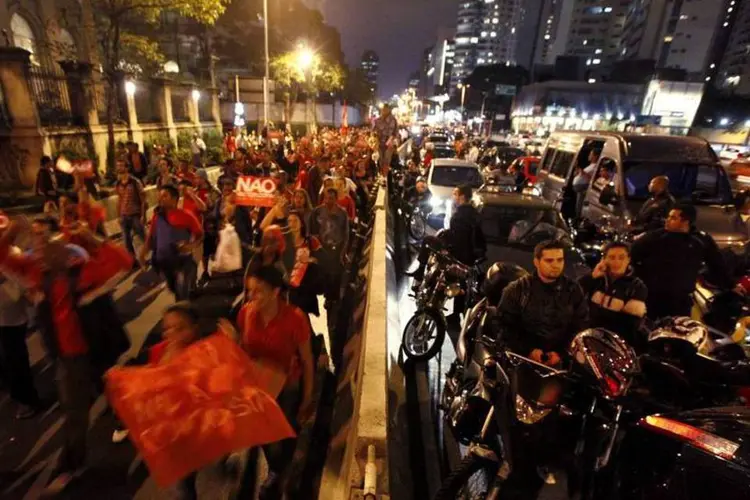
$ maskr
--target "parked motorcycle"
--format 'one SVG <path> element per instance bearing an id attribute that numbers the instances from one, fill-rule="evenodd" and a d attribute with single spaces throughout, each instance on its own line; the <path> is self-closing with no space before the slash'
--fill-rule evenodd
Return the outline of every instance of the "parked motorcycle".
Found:
<path id="1" fill-rule="evenodd" d="M 591 388 L 595 399 L 605 399 L 626 393 L 637 370 L 636 355 L 628 345 L 613 333 L 600 329 L 592 329 L 579 333 L 571 345 L 574 370 L 570 371 L 552 368 L 507 350 L 493 338 L 483 334 L 475 344 L 471 359 L 465 369 L 455 363 L 448 374 L 442 401 L 446 422 L 458 441 L 468 447 L 468 452 L 459 466 L 446 478 L 435 499 L 476 498 L 497 499 L 504 484 L 514 469 L 516 455 L 524 451 L 515 450 L 511 442 L 523 441 L 523 436 L 539 432 L 539 428 L 548 416 L 554 412 L 564 415 L 577 415 L 567 404 L 568 397 L 579 393 L 570 387 L 582 384 Z M 615 442 L 611 442 L 601 453 L 608 454 Z M 593 402 L 587 407 L 593 411 Z"/>
<path id="2" fill-rule="evenodd" d="M 427 225 L 427 217 L 428 215 L 423 207 L 418 204 L 413 204 L 405 203 L 405 221 L 408 232 L 411 238 L 417 242 L 421 242 L 426 233 Z"/>
<path id="3" fill-rule="evenodd" d="M 415 295 L 417 310 L 405 326 L 402 339 L 402 348 L 407 357 L 419 362 L 433 358 L 442 347 L 447 327 L 447 321 L 444 314 L 445 305 L 448 299 L 462 295 L 466 296 L 466 308 L 471 307 L 476 297 L 479 278 L 478 262 L 472 267 L 466 265 L 453 258 L 445 249 L 429 246 L 430 254 L 423 280 Z"/>

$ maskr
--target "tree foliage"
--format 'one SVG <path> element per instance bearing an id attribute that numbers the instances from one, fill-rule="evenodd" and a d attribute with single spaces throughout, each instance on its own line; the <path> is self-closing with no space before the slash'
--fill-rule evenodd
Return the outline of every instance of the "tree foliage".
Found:
<path id="1" fill-rule="evenodd" d="M 321 92 L 334 92 L 343 88 L 344 78 L 344 73 L 342 68 L 338 63 L 325 60 L 318 56 L 314 57 L 312 63 L 308 69 L 303 69 L 298 62 L 298 54 L 294 52 L 289 52 L 276 57 L 270 63 L 273 79 L 283 88 L 290 88 L 298 86 L 308 92 L 314 93 Z"/>

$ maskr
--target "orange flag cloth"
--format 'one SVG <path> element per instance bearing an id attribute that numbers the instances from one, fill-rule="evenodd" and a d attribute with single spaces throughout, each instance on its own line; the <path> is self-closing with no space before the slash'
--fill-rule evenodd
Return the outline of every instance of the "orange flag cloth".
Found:
<path id="1" fill-rule="evenodd" d="M 296 436 L 273 397 L 264 390 L 250 359 L 236 344 L 221 334 L 215 334 L 190 346 L 168 363 L 154 366 L 115 368 L 106 374 L 107 395 L 117 414 L 130 432 L 130 438 L 143 457 L 155 481 L 162 487 L 169 486 L 189 474 L 234 451 L 274 442 Z"/>

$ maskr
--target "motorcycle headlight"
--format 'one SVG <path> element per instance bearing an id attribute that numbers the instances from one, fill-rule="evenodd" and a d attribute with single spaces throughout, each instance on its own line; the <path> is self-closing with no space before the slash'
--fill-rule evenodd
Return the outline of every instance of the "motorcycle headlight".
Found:
<path id="1" fill-rule="evenodd" d="M 445 203 L 444 200 L 434 197 L 430 199 L 430 205 L 435 209 L 442 207 Z"/>
<path id="2" fill-rule="evenodd" d="M 447 288 L 446 293 L 447 297 L 452 298 L 459 296 L 462 292 L 462 290 L 460 286 L 456 284 L 452 284 Z"/>

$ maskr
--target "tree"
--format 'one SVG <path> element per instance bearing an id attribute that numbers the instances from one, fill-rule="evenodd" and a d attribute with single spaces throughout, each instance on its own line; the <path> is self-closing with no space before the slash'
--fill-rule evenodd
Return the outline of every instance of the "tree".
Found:
<path id="1" fill-rule="evenodd" d="M 212 25 L 224 11 L 230 0 L 90 0 L 91 13 L 90 17 L 79 20 L 78 26 L 90 27 L 90 31 L 95 34 L 98 45 L 102 74 L 105 82 L 106 116 L 108 136 L 108 168 L 112 169 L 114 165 L 113 153 L 115 149 L 114 124 L 114 116 L 123 75 L 127 73 L 139 73 L 152 74 L 160 72 L 164 59 L 157 40 L 162 26 L 166 21 L 167 13 L 196 21 L 201 24 Z"/>
<path id="2" fill-rule="evenodd" d="M 344 71 L 338 63 L 328 61 L 319 56 L 313 56 L 305 68 L 300 62 L 299 51 L 285 53 L 271 60 L 272 76 L 284 94 L 285 100 L 285 110 L 286 122 L 290 121 L 292 109 L 292 103 L 296 102 L 300 91 L 304 91 L 308 97 L 314 98 L 320 92 L 334 92 L 343 88 L 344 80 Z"/>

